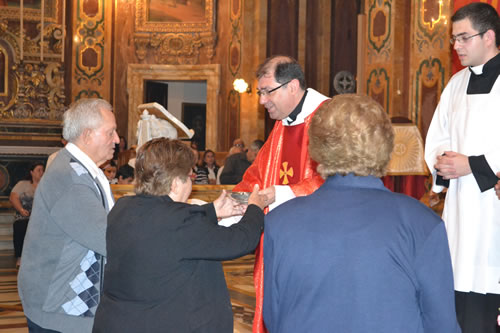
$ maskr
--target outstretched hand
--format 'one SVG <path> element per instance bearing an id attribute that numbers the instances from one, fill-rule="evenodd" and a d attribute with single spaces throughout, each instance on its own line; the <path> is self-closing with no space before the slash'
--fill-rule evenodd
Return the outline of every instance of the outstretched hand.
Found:
<path id="1" fill-rule="evenodd" d="M 224 189 L 221 194 L 213 203 L 216 212 L 217 218 L 224 218 L 237 215 L 242 215 L 246 207 L 240 204 L 231 198 Z"/>
<path id="2" fill-rule="evenodd" d="M 266 198 L 266 206 L 267 206 L 275 202 L 276 195 L 276 191 L 275 186 L 270 186 L 260 191 L 259 192 L 260 195 L 264 195 Z"/>
<path id="3" fill-rule="evenodd" d="M 264 209 L 269 204 L 268 201 L 269 201 L 267 196 L 266 195 L 261 193 L 263 191 L 259 191 L 259 185 L 255 184 L 252 192 L 248 200 L 248 204 L 253 204 L 258 206 L 259 208 Z"/>

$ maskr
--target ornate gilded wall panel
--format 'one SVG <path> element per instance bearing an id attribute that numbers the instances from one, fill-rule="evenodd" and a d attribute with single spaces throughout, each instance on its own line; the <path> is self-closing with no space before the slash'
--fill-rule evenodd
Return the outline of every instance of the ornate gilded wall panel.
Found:
<path id="1" fill-rule="evenodd" d="M 73 53 L 72 55 L 74 60 L 72 68 L 72 101 L 90 97 L 110 99 L 111 51 L 111 13 L 112 9 L 110 1 L 100 0 L 91 0 L 87 1 L 79 0 L 74 0 L 74 10 L 75 16 L 73 22 Z"/>
<path id="2" fill-rule="evenodd" d="M 367 84 L 367 94 L 377 101 L 381 105 L 387 110 L 389 106 L 389 93 L 390 81 L 387 70 L 383 68 L 379 69 L 375 69 L 368 75 Z"/>
<path id="3" fill-rule="evenodd" d="M 17 99 L 17 93 L 19 81 L 18 77 L 15 73 L 15 69 L 17 68 L 15 51 L 7 40 L 0 38 L 0 55 L 1 59 L 0 64 L 0 78 L 1 82 L 0 97 L 0 110 L 3 118 L 12 116 L 11 111 L 13 106 Z"/>
<path id="4" fill-rule="evenodd" d="M 450 37 L 449 17 L 451 13 L 450 0 L 435 1 L 431 0 L 418 0 L 414 2 L 412 10 L 416 15 L 413 15 L 412 28 L 411 58 L 410 65 L 412 81 L 410 82 L 411 96 L 409 108 L 410 119 L 420 128 L 424 138 L 443 89 L 450 76 L 451 47 L 448 41 Z"/>
<path id="5" fill-rule="evenodd" d="M 51 145 L 60 140 L 60 121 L 65 108 L 64 75 L 64 69 L 62 61 L 63 9 L 64 2 L 57 0 L 46 0 L 43 10 L 36 2 L 32 4 L 27 3 L 21 12 L 20 6 L 2 5 L 0 11 L 0 140 L 3 144 L 28 145 Z M 42 32 L 42 17 L 43 19 L 43 35 Z M 33 141 L 44 141 L 37 143 Z"/>
<path id="6" fill-rule="evenodd" d="M 187 3 L 176 3 L 176 1 L 157 1 L 137 0 L 136 5 L 136 15 L 134 39 L 137 57 L 142 63 L 150 54 L 154 59 L 155 63 L 172 64 L 196 64 L 200 62 L 200 51 L 203 49 L 207 58 L 212 59 L 214 55 L 216 39 L 215 26 L 215 9 L 214 0 L 193 0 Z"/>
<path id="7" fill-rule="evenodd" d="M 49 23 L 58 23 L 61 15 L 62 1 L 64 0 L 45 0 L 44 22 Z M 8 4 L 8 3 L 0 5 L 0 19 L 19 20 L 20 16 L 20 1 L 16 4 Z M 40 2 L 28 1 L 24 1 L 24 8 L 23 15 L 25 20 L 30 21 L 40 21 Z"/>
<path id="8" fill-rule="evenodd" d="M 420 123 L 421 113 L 421 108 L 422 102 L 425 98 L 423 91 L 432 92 L 432 90 L 437 90 L 439 95 L 443 89 L 443 84 L 445 80 L 445 69 L 443 68 L 441 60 L 437 58 L 430 58 L 422 61 L 416 73 L 415 85 L 416 87 L 416 93 L 415 100 L 417 101 L 414 112 L 414 118 L 416 123 Z M 436 104 L 431 107 L 435 108 Z"/>
<path id="9" fill-rule="evenodd" d="M 376 1 L 378 0 L 372 2 L 369 8 L 368 13 L 368 19 L 369 42 L 375 51 L 380 54 L 384 48 L 389 48 L 391 34 L 392 3 L 389 1 Z"/>
<path id="10" fill-rule="evenodd" d="M 365 3 L 366 25 L 365 62 L 364 71 L 366 79 L 366 92 L 380 102 L 391 116 L 401 116 L 409 119 L 418 126 L 424 135 L 428 126 L 438 99 L 446 82 L 449 78 L 450 48 L 448 41 L 449 33 L 450 0 L 416 0 L 409 3 L 402 0 L 370 0 Z"/>
<path id="11" fill-rule="evenodd" d="M 241 59 L 242 20 L 241 9 L 241 0 L 232 0 L 230 3 L 230 10 L 231 40 L 228 49 L 228 69 L 231 74 L 230 84 L 237 78 L 241 77 L 240 71 Z M 240 136 L 240 104 L 241 106 L 240 94 L 231 89 L 228 93 L 228 124 L 232 124 L 229 128 L 229 141 L 231 142 L 236 138 Z"/>
<path id="12" fill-rule="evenodd" d="M 366 35 L 366 63 L 364 67 L 366 82 L 366 93 L 380 103 L 389 114 L 392 109 L 391 98 L 392 80 L 394 56 L 394 40 L 392 27 L 394 26 L 394 17 L 393 13 L 394 7 L 392 0 L 372 0 L 365 3 L 365 10 L 367 14 L 367 27 L 368 31 Z"/>

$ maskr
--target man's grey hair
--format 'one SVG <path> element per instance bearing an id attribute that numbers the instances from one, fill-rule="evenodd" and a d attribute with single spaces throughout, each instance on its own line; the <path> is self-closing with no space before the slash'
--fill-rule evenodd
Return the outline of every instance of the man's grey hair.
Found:
<path id="1" fill-rule="evenodd" d="M 86 129 L 96 129 L 101 125 L 103 120 L 102 117 L 101 110 L 105 110 L 112 111 L 112 106 L 106 101 L 102 99 L 93 98 L 89 99 L 81 99 L 72 104 L 68 110 L 63 114 L 63 138 L 69 142 L 75 143 Z"/>
<path id="2" fill-rule="evenodd" d="M 261 140 L 257 139 L 258 140 L 254 140 L 250 145 L 249 149 L 254 150 L 252 151 L 258 152 L 264 144 L 265 143 Z"/>

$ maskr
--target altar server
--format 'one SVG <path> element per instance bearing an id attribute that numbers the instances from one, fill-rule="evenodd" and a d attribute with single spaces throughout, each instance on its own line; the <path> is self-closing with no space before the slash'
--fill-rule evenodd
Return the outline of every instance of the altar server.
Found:
<path id="1" fill-rule="evenodd" d="M 500 204 L 495 194 L 494 186 L 498 180 L 495 173 L 500 171 L 500 132 L 497 127 L 500 122 L 500 57 L 498 48 L 500 44 L 500 22 L 498 14 L 494 8 L 486 3 L 476 2 L 460 8 L 452 17 L 452 36 L 451 41 L 464 69 L 453 76 L 444 90 L 430 126 L 426 140 L 426 162 L 434 177 L 433 192 L 440 192 L 448 186 L 443 215 L 449 238 L 454 274 L 458 319 L 464 333 L 473 332 L 497 332 L 496 319 L 500 305 Z"/>

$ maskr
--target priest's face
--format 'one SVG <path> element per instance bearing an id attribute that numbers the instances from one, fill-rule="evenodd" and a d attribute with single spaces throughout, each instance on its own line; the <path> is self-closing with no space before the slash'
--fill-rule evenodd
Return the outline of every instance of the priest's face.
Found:
<path id="1" fill-rule="evenodd" d="M 488 52 L 483 38 L 484 32 L 475 30 L 472 26 L 471 21 L 467 18 L 459 21 L 453 22 L 452 31 L 452 37 L 455 38 L 454 47 L 460 61 L 463 66 L 476 66 L 486 63 Z"/>
<path id="2" fill-rule="evenodd" d="M 294 98 L 292 97 L 290 88 L 288 84 L 281 84 L 276 81 L 273 75 L 263 75 L 258 81 L 258 88 L 260 96 L 259 99 L 259 103 L 264 106 L 267 110 L 271 119 L 280 120 L 287 118 L 289 114 L 293 111 L 294 107 L 293 103 L 295 102 Z"/>

